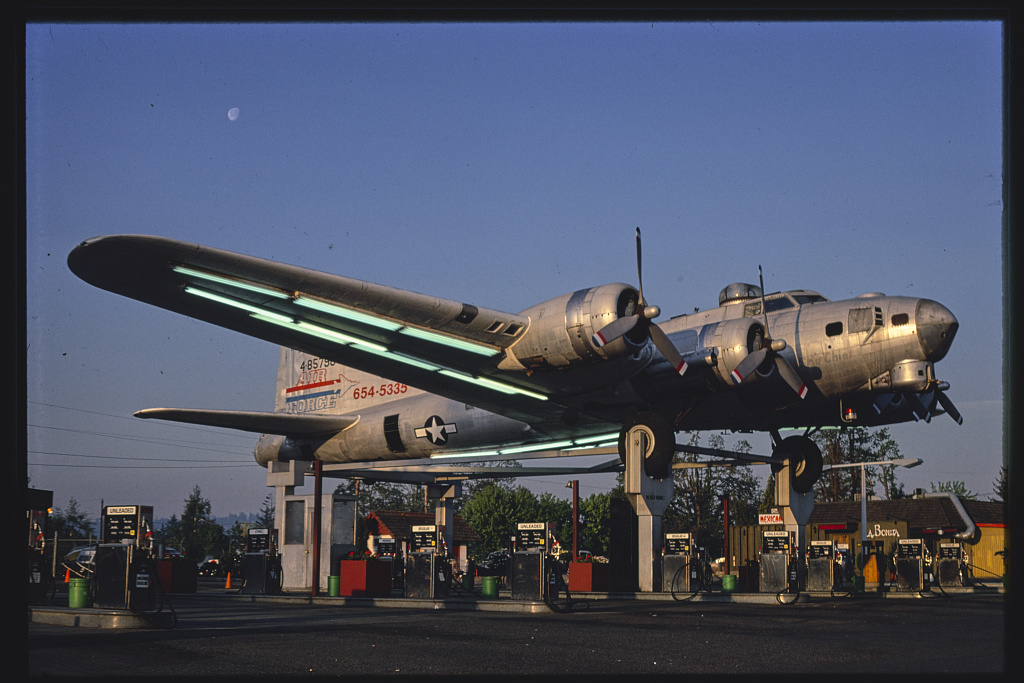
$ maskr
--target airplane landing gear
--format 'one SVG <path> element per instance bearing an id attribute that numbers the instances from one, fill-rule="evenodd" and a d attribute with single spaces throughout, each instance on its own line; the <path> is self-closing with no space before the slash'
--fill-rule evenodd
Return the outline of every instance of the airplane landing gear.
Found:
<path id="1" fill-rule="evenodd" d="M 618 443 L 619 456 L 623 463 L 627 463 L 628 438 L 632 435 L 641 432 L 645 434 L 647 447 L 644 456 L 644 471 L 647 476 L 653 479 L 665 479 L 671 474 L 671 463 L 675 453 L 675 433 L 670 423 L 658 413 L 647 412 L 638 414 L 625 424 L 620 432 Z"/>
<path id="2" fill-rule="evenodd" d="M 792 489 L 799 493 L 809 493 L 821 475 L 823 466 L 822 454 L 816 443 L 808 437 L 799 435 L 788 437 L 777 444 L 772 456 L 790 459 L 792 475 Z M 773 471 L 780 471 L 773 465 Z"/>

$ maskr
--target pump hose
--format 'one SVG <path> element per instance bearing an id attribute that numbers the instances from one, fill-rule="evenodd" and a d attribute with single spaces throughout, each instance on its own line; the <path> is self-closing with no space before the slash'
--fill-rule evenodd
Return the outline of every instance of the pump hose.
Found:
<path id="1" fill-rule="evenodd" d="M 799 600 L 800 590 L 792 591 L 790 587 L 788 586 L 776 594 L 776 600 L 779 604 L 788 605 L 796 603 Z M 792 600 L 786 601 L 781 598 L 786 594 L 791 594 L 794 596 Z"/>
<path id="2" fill-rule="evenodd" d="M 681 574 L 689 569 L 690 565 L 690 561 L 688 561 L 677 569 L 670 583 L 670 591 L 674 600 L 679 601 L 689 601 L 694 598 L 703 586 L 704 581 L 700 581 L 696 588 L 685 598 L 681 598 L 677 597 L 676 587 L 679 583 L 679 579 Z"/>
<path id="3" fill-rule="evenodd" d="M 711 584 L 710 578 L 713 572 L 711 568 L 703 558 L 691 557 L 688 561 L 677 569 L 670 583 L 670 591 L 674 600 L 679 601 L 689 601 L 694 599 L 698 593 L 702 590 L 710 595 L 713 591 Z M 676 587 L 679 583 L 679 578 L 681 574 L 691 568 L 691 562 L 697 562 L 696 566 L 697 570 L 695 573 L 696 585 L 686 598 L 677 597 Z"/>
<path id="4" fill-rule="evenodd" d="M 552 557 L 550 560 L 553 565 L 553 573 L 548 575 L 555 578 L 555 594 L 564 591 L 566 597 L 564 602 L 557 604 L 552 597 L 551 580 L 547 582 L 543 591 L 543 599 L 546 606 L 552 611 L 558 613 L 569 613 L 579 608 L 589 609 L 589 602 L 585 600 L 574 600 L 569 592 L 567 584 L 563 578 L 563 570 L 565 566 L 562 562 Z"/>
<path id="5" fill-rule="evenodd" d="M 149 567 L 151 571 L 151 577 L 157 587 L 160 598 L 160 602 L 157 610 L 153 612 L 142 611 L 129 608 L 132 613 L 141 617 L 153 626 L 159 628 L 176 628 L 178 623 L 177 616 L 172 604 L 168 598 L 158 574 L 156 565 L 152 558 L 146 558 L 144 561 Z M 154 618 L 154 614 L 160 614 L 163 610 L 165 603 L 169 609 L 171 616 L 171 624 L 169 625 Z"/>

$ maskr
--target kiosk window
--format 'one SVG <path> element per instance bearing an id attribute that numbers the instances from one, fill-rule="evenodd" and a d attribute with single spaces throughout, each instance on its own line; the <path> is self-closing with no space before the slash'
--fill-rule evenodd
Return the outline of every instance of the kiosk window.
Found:
<path id="1" fill-rule="evenodd" d="M 285 502 L 285 528 L 284 541 L 285 545 L 300 545 L 304 543 L 305 500 L 294 500 Z"/>

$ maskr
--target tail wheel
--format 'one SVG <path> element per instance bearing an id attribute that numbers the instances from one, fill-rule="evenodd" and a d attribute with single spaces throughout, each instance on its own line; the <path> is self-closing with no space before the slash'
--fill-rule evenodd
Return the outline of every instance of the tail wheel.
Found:
<path id="1" fill-rule="evenodd" d="M 818 446 L 810 438 L 803 436 L 792 436 L 783 440 L 774 451 L 774 456 L 788 458 L 790 463 L 791 481 L 792 488 L 799 493 L 809 493 L 821 475 L 823 466 L 822 454 Z"/>
<path id="2" fill-rule="evenodd" d="M 646 449 L 644 455 L 644 470 L 647 476 L 653 479 L 664 479 L 670 475 L 672 460 L 675 454 L 675 433 L 669 422 L 658 413 L 639 413 L 625 424 L 620 432 L 618 443 L 619 457 L 625 465 L 629 437 L 642 432 L 646 438 Z"/>

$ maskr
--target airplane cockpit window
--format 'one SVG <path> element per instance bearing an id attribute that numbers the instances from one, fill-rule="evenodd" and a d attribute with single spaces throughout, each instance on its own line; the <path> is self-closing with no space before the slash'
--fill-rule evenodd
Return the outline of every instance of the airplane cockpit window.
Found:
<path id="1" fill-rule="evenodd" d="M 797 305 L 787 296 L 783 296 L 765 300 L 765 309 L 768 313 L 793 308 Z M 753 317 L 761 314 L 761 303 L 759 300 L 745 304 L 744 311 L 744 317 Z"/>
<path id="2" fill-rule="evenodd" d="M 770 313 L 775 311 L 788 309 L 796 307 L 795 306 L 794 302 L 787 297 L 779 297 L 781 298 L 767 299 L 765 302 L 766 311 Z"/>
<path id="3" fill-rule="evenodd" d="M 812 295 L 806 294 L 793 295 L 798 305 L 810 304 L 829 301 L 824 297 L 817 294 Z"/>

